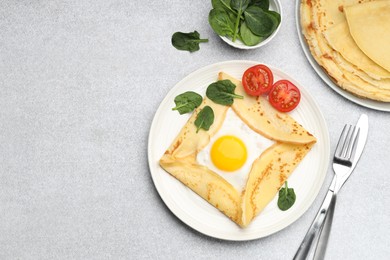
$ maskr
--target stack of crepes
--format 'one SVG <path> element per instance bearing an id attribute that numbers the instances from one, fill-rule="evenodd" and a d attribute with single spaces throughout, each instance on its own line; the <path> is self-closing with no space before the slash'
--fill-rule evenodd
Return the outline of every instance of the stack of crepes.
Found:
<path id="1" fill-rule="evenodd" d="M 385 102 L 390 102 L 390 0 L 301 0 L 301 26 L 312 55 L 338 86 L 360 97 Z"/>

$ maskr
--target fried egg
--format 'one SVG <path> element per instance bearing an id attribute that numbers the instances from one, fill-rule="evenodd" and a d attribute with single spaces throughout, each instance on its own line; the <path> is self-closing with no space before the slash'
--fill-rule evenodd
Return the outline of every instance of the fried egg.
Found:
<path id="1" fill-rule="evenodd" d="M 210 140 L 207 146 L 198 153 L 197 158 L 198 163 L 207 167 L 222 177 L 235 187 L 240 193 L 244 188 L 253 163 L 262 153 L 266 149 L 271 146 L 274 142 L 253 131 L 240 119 L 232 109 L 229 109 L 226 114 L 225 120 L 219 130 Z"/>
<path id="2" fill-rule="evenodd" d="M 211 148 L 210 155 L 212 161 L 215 166 L 220 169 L 226 171 L 233 171 L 237 170 L 243 166 L 246 161 L 247 157 L 247 150 L 245 145 L 241 139 L 231 135 L 227 135 L 219 138 L 214 142 Z"/>

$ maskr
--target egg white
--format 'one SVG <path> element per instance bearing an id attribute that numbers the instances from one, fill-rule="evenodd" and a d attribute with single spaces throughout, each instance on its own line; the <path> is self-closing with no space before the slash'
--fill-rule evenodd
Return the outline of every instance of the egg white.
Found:
<path id="1" fill-rule="evenodd" d="M 228 109 L 224 122 L 219 130 L 211 139 L 207 146 L 198 153 L 197 158 L 198 163 L 207 167 L 222 177 L 235 187 L 238 191 L 242 191 L 245 187 L 246 182 L 253 163 L 262 153 L 266 149 L 271 146 L 274 142 L 253 131 L 238 117 L 232 109 Z M 214 165 L 210 155 L 211 147 L 218 138 L 226 135 L 232 135 L 242 140 L 246 147 L 247 151 L 247 159 L 243 166 L 238 170 L 229 172 L 221 170 Z"/>

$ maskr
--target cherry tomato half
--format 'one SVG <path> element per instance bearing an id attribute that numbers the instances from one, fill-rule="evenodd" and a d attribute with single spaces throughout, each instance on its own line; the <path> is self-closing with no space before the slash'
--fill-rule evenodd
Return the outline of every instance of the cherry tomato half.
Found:
<path id="1" fill-rule="evenodd" d="M 244 89 L 248 95 L 257 96 L 261 95 L 262 94 L 267 94 L 270 90 L 273 84 L 273 75 L 271 71 L 267 66 L 261 64 L 248 68 L 244 73 L 242 79 L 242 81 Z"/>
<path id="2" fill-rule="evenodd" d="M 271 105 L 279 111 L 284 112 L 288 112 L 294 109 L 298 105 L 300 101 L 301 95 L 299 90 L 294 84 L 287 80 L 280 80 L 275 83 L 272 87 L 269 93 L 268 98 Z"/>

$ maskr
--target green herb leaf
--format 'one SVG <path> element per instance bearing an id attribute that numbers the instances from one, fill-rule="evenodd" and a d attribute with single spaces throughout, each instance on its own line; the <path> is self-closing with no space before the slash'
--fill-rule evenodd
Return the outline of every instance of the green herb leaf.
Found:
<path id="1" fill-rule="evenodd" d="M 183 50 L 192 52 L 200 50 L 199 43 L 204 42 L 208 42 L 208 39 L 200 39 L 200 34 L 196 31 L 195 31 L 191 33 L 175 32 L 172 36 L 171 42 L 174 47 L 179 50 Z"/>
<path id="2" fill-rule="evenodd" d="M 216 33 L 221 36 L 226 36 L 233 37 L 234 33 L 234 23 L 231 19 L 231 18 L 227 12 L 221 9 L 212 9 L 209 14 L 209 23 L 212 28 L 215 32 Z"/>
<path id="3" fill-rule="evenodd" d="M 232 41 L 235 42 L 236 38 L 237 38 L 240 21 L 241 16 L 247 8 L 250 2 L 250 0 L 231 0 L 231 8 L 237 11 L 236 22 L 235 20 L 234 31 L 234 35 L 233 33 Z"/>
<path id="4" fill-rule="evenodd" d="M 174 101 L 176 105 L 176 107 L 172 108 L 172 110 L 176 110 L 181 114 L 183 114 L 191 112 L 197 107 L 201 104 L 203 99 L 202 96 L 194 92 L 190 91 L 183 93 L 175 97 Z"/>
<path id="5" fill-rule="evenodd" d="M 235 10 L 231 9 L 230 4 L 231 0 L 211 0 L 212 6 L 215 9 L 221 9 L 226 11 L 235 12 L 233 11 Z"/>
<path id="6" fill-rule="evenodd" d="M 229 37 L 234 43 L 238 37 L 246 46 L 252 46 L 259 43 L 274 32 L 281 22 L 280 14 L 274 11 L 269 10 L 270 4 L 270 0 L 211 0 L 213 8 L 209 14 L 209 22 L 213 30 L 219 35 Z"/>
<path id="7" fill-rule="evenodd" d="M 246 9 L 245 14 L 245 20 L 249 29 L 256 35 L 260 36 L 265 37 L 269 36 L 277 27 L 279 23 L 276 17 L 257 6 L 251 6 Z"/>
<path id="8" fill-rule="evenodd" d="M 207 131 L 213 123 L 214 121 L 214 113 L 211 107 L 210 106 L 206 106 L 202 108 L 202 109 L 198 114 L 196 119 L 194 123 L 197 128 L 196 132 L 197 134 L 200 129 L 203 129 Z"/>
<path id="9" fill-rule="evenodd" d="M 237 11 L 232 9 L 231 6 L 231 0 L 212 0 L 212 5 L 214 9 L 218 9 L 223 10 L 227 12 L 229 16 L 234 16 L 234 22 L 238 12 Z M 244 20 L 244 17 L 241 15 L 240 19 L 243 20 Z"/>
<path id="10" fill-rule="evenodd" d="M 245 10 L 248 6 L 250 4 L 250 0 L 231 0 L 230 4 L 231 8 L 239 12 L 240 10 L 242 14 Z"/>
<path id="11" fill-rule="evenodd" d="M 234 91 L 236 87 L 230 80 L 220 80 L 209 85 L 206 91 L 206 95 L 209 99 L 218 104 L 225 105 L 232 105 L 234 101 L 233 98 L 238 98 L 242 99 L 244 97 L 239 95 L 234 94 Z"/>
<path id="12" fill-rule="evenodd" d="M 278 25 L 279 25 L 281 21 L 281 17 L 279 13 L 275 11 L 269 10 L 265 12 L 267 12 L 267 13 L 273 16 L 277 19 L 278 23 Z"/>
<path id="13" fill-rule="evenodd" d="M 263 9 L 264 10 L 269 10 L 269 0 L 251 0 L 250 5 L 253 6 L 257 6 Z"/>
<path id="14" fill-rule="evenodd" d="M 288 185 L 286 180 L 285 185 L 285 187 L 281 188 L 279 191 L 279 196 L 277 204 L 278 204 L 279 209 L 280 209 L 283 211 L 287 210 L 295 203 L 296 197 L 295 193 L 293 188 L 288 188 Z"/>
<path id="15" fill-rule="evenodd" d="M 245 45 L 249 46 L 253 46 L 261 42 L 264 38 L 265 37 L 258 36 L 252 33 L 252 31 L 247 27 L 246 22 L 242 22 L 241 24 L 240 31 L 241 40 Z"/>

